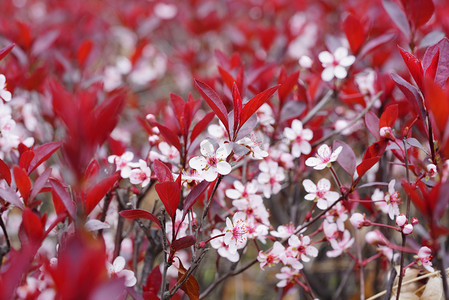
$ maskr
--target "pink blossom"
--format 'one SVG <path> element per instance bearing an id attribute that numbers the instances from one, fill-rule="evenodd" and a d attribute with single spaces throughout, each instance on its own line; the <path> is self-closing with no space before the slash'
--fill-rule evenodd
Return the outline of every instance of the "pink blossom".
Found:
<path id="1" fill-rule="evenodd" d="M 366 225 L 367 221 L 366 221 L 364 213 L 363 215 L 359 213 L 353 213 L 351 217 L 350 216 L 350 221 L 353 226 L 359 229 Z"/>
<path id="2" fill-rule="evenodd" d="M 148 166 L 146 162 L 144 160 L 140 159 L 138 163 L 134 164 L 131 165 L 134 167 L 138 167 L 132 170 L 131 171 L 129 177 L 131 183 L 134 184 L 141 184 L 142 188 L 148 185 L 151 179 L 151 170 Z"/>
<path id="3" fill-rule="evenodd" d="M 388 186 L 388 191 L 385 196 L 385 200 L 388 206 L 388 213 L 391 220 L 394 220 L 394 217 L 400 213 L 399 210 L 399 206 L 398 206 L 401 202 L 401 198 L 399 197 L 399 193 L 395 190 L 394 186 L 395 186 L 395 179 L 391 180 Z"/>
<path id="4" fill-rule="evenodd" d="M 309 256 L 312 257 L 317 257 L 318 255 L 318 249 L 311 245 L 311 241 L 310 237 L 301 235 L 299 237 L 295 235 L 293 235 L 288 239 L 289 249 L 292 250 L 295 254 L 295 256 L 299 256 L 299 258 L 305 262 L 311 261 L 310 260 Z"/>
<path id="5" fill-rule="evenodd" d="M 417 255 L 417 261 L 418 265 L 422 265 L 426 270 L 430 272 L 434 272 L 434 268 L 432 266 L 432 261 L 431 263 L 432 258 L 433 258 L 431 249 L 425 246 L 424 246 L 420 248 Z"/>
<path id="6" fill-rule="evenodd" d="M 222 235 L 221 237 L 213 238 L 210 242 L 211 246 L 215 249 L 217 249 L 217 252 L 220 256 L 225 258 L 232 262 L 236 262 L 239 260 L 240 256 L 238 252 L 236 251 L 230 251 L 229 249 L 229 245 L 224 244 L 224 238 Z M 220 235 L 224 233 L 218 229 L 214 229 L 211 234 L 211 237 L 219 236 Z"/>
<path id="7" fill-rule="evenodd" d="M 304 129 L 301 121 L 294 119 L 291 125 L 291 128 L 287 127 L 284 130 L 284 135 L 286 139 L 290 142 L 292 151 L 292 155 L 297 158 L 300 157 L 301 153 L 305 154 L 309 154 L 311 151 L 311 146 L 309 142 L 313 137 L 313 132 L 309 129 Z"/>
<path id="8" fill-rule="evenodd" d="M 324 144 L 318 148 L 317 152 L 316 157 L 311 157 L 306 160 L 305 163 L 307 166 L 312 167 L 317 170 L 321 170 L 327 167 L 330 167 L 332 162 L 334 162 L 337 160 L 338 156 L 342 150 L 342 146 L 339 146 L 333 153 L 331 149 L 328 145 Z"/>
<path id="9" fill-rule="evenodd" d="M 275 274 L 276 278 L 280 280 L 277 284 L 277 287 L 281 288 L 285 287 L 288 283 L 292 281 L 295 282 L 299 277 L 300 279 L 301 275 L 300 270 L 286 266 L 285 266 L 281 268 L 281 273 Z"/>
<path id="10" fill-rule="evenodd" d="M 406 235 L 408 235 L 412 233 L 414 228 L 413 229 L 413 225 L 411 224 L 407 224 L 403 227 L 402 232 Z"/>
<path id="11" fill-rule="evenodd" d="M 135 285 L 137 282 L 137 280 L 135 276 L 133 271 L 124 269 L 126 264 L 126 263 L 125 259 L 121 256 L 117 256 L 114 261 L 113 264 L 107 263 L 107 267 L 109 275 L 111 276 L 124 277 L 125 279 L 125 284 L 127 287 L 131 287 Z"/>
<path id="12" fill-rule="evenodd" d="M 190 159 L 189 163 L 190 167 L 196 170 L 201 177 L 210 182 L 214 181 L 217 178 L 218 174 L 225 175 L 229 174 L 233 168 L 231 166 L 226 160 L 232 150 L 230 143 L 224 143 L 219 146 L 216 151 L 213 144 L 208 140 L 203 140 L 200 145 L 200 149 L 202 156 L 196 156 Z"/>
<path id="13" fill-rule="evenodd" d="M 346 68 L 352 65 L 355 61 L 355 57 L 348 54 L 348 49 L 343 47 L 339 47 L 332 53 L 325 51 L 321 52 L 318 57 L 324 69 L 321 75 L 322 81 L 331 81 L 334 77 L 339 79 L 343 79 L 347 76 L 347 72 Z"/>
<path id="14" fill-rule="evenodd" d="M 267 253 L 262 252 L 264 251 L 259 251 L 259 253 L 257 259 L 258 260 L 260 264 L 260 269 L 261 267 L 262 271 L 267 264 L 269 267 L 273 266 L 277 264 L 281 261 L 281 256 L 284 254 L 285 248 L 280 242 L 276 241 L 273 245 L 272 249 Z"/>
<path id="15" fill-rule="evenodd" d="M 307 179 L 303 181 L 303 185 L 305 189 L 308 193 L 305 197 L 306 200 L 313 201 L 317 202 L 317 207 L 323 210 L 327 209 L 331 205 L 336 201 L 337 201 L 339 197 L 339 193 L 332 191 L 330 191 L 331 185 L 330 181 L 325 178 L 321 178 L 318 182 L 316 186 L 311 180 Z"/>
<path id="16" fill-rule="evenodd" d="M 238 212 L 234 214 L 232 222 L 228 217 L 226 220 L 226 226 L 225 230 L 224 243 L 229 246 L 229 251 L 232 253 L 236 252 L 238 248 L 239 249 L 243 248 L 246 244 L 248 236 L 248 231 L 247 226 L 245 221 L 246 217 L 246 214 L 242 212 Z"/>
<path id="17" fill-rule="evenodd" d="M 110 163 L 114 163 L 116 166 L 116 171 L 120 171 L 120 176 L 123 178 L 129 178 L 129 177 L 131 173 L 131 167 L 129 163 L 133 160 L 134 154 L 129 151 L 125 151 L 121 156 L 113 155 L 109 156 L 108 158 L 108 162 Z"/>
<path id="18" fill-rule="evenodd" d="M 0 74 L 0 98 L 7 102 L 11 100 L 12 97 L 11 92 L 9 92 L 6 88 L 6 77 L 2 74 Z"/>
<path id="19" fill-rule="evenodd" d="M 282 225 L 278 226 L 277 231 L 271 231 L 270 233 L 272 236 L 284 239 L 288 238 L 295 233 L 295 232 L 297 228 L 292 224 L 287 224 L 289 225 Z"/>
<path id="20" fill-rule="evenodd" d="M 329 241 L 333 249 L 334 250 L 331 250 L 326 253 L 328 257 L 335 257 L 339 256 L 353 245 L 354 241 L 354 238 L 351 238 L 351 236 L 348 230 L 345 230 L 342 237 L 340 238 L 330 239 Z"/>
<path id="21" fill-rule="evenodd" d="M 278 193 L 281 189 L 281 183 L 285 178 L 284 169 L 278 166 L 277 162 L 272 161 L 266 162 L 268 161 L 262 161 L 259 165 L 259 169 L 263 172 L 259 174 L 258 179 L 257 179 L 262 188 L 265 197 L 268 198 L 273 194 Z"/>

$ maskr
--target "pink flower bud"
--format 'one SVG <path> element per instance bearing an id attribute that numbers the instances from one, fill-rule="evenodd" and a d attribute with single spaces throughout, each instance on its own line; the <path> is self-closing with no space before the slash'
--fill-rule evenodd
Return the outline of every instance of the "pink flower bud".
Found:
<path id="1" fill-rule="evenodd" d="M 379 131 L 379 135 L 383 138 L 394 140 L 394 138 L 391 127 L 381 127 Z"/>
<path id="2" fill-rule="evenodd" d="M 401 214 L 396 217 L 396 223 L 399 227 L 403 227 L 406 224 L 407 220 L 406 216 L 402 214 Z"/>
<path id="3" fill-rule="evenodd" d="M 419 220 L 415 217 L 413 217 L 411 221 L 411 224 L 414 225 L 418 224 L 419 222 Z"/>
<path id="4" fill-rule="evenodd" d="M 412 224 L 408 224 L 406 225 L 405 225 L 402 231 L 405 235 L 408 235 L 412 233 L 413 231 L 413 226 Z"/>
<path id="5" fill-rule="evenodd" d="M 355 227 L 359 229 L 365 225 L 365 216 L 359 213 L 355 213 L 351 216 L 350 220 L 351 224 Z"/>

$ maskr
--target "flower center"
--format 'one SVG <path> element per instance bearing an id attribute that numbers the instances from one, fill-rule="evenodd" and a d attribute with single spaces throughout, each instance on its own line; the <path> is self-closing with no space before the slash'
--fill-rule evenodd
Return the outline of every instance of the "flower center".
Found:
<path id="1" fill-rule="evenodd" d="M 213 157 L 209 157 L 207 161 L 210 166 L 216 166 L 218 162 L 218 160 L 215 156 Z"/>

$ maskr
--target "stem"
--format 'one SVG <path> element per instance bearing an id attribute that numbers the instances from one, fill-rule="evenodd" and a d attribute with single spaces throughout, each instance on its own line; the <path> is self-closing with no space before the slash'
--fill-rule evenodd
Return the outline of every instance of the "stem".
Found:
<path id="1" fill-rule="evenodd" d="M 332 97 L 334 93 L 334 91 L 333 90 L 329 90 L 326 94 L 320 101 L 316 106 L 314 106 L 302 120 L 303 125 L 304 125 L 312 119 L 318 112 Z"/>
<path id="2" fill-rule="evenodd" d="M 11 246 L 9 237 L 7 232 L 6 227 L 3 221 L 1 214 L 0 215 L 0 227 L 2 228 L 6 242 L 6 247 L 4 247 L 0 248 L 0 267 L 1 267 L 3 260 L 4 256 L 9 253 L 10 249 L 11 251 Z"/>
<path id="3" fill-rule="evenodd" d="M 44 240 L 48 235 L 54 228 L 58 224 L 67 217 L 67 213 L 63 213 L 65 214 L 60 215 L 49 227 L 45 232 L 43 238 Z"/>

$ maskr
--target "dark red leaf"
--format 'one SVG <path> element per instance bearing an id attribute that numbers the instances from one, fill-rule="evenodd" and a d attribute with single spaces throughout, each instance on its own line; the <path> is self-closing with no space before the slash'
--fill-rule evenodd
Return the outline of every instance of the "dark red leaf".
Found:
<path id="1" fill-rule="evenodd" d="M 85 214 L 88 215 L 102 199 L 106 194 L 106 193 L 110 191 L 120 177 L 119 173 L 114 173 L 114 174 L 104 179 L 98 183 L 92 188 L 88 191 L 85 200 Z"/>
<path id="2" fill-rule="evenodd" d="M 300 72 L 298 71 L 290 75 L 283 81 L 279 87 L 278 91 L 278 95 L 280 103 L 280 107 L 283 107 L 287 98 L 289 94 L 294 88 L 298 83 L 298 80 Z"/>
<path id="3" fill-rule="evenodd" d="M 367 128 L 374 137 L 378 140 L 380 139 L 379 128 L 379 119 L 373 112 L 369 111 L 365 114 L 365 124 Z"/>
<path id="4" fill-rule="evenodd" d="M 183 219 L 188 212 L 193 206 L 198 199 L 204 192 L 208 187 L 210 183 L 210 182 L 204 180 L 201 182 L 193 188 L 184 200 L 183 217 Z"/>
<path id="5" fill-rule="evenodd" d="M 173 176 L 171 171 L 164 163 L 159 160 L 155 160 L 155 161 L 153 164 L 153 169 L 157 178 L 159 182 L 165 182 L 167 181 L 174 182 Z"/>
<path id="6" fill-rule="evenodd" d="M 420 116 L 421 120 L 425 120 L 425 110 L 423 104 L 424 99 L 423 101 L 422 95 L 417 88 L 409 83 L 401 77 L 398 75 L 393 73 L 392 72 L 391 77 L 396 84 L 403 93 L 414 108 L 417 114 Z"/>
<path id="7" fill-rule="evenodd" d="M 351 147 L 342 141 L 336 139 L 333 143 L 333 149 L 335 149 L 339 147 L 340 146 L 344 147 L 343 148 L 340 155 L 338 156 L 337 161 L 341 166 L 351 177 L 354 175 L 356 168 L 356 157 Z"/>
<path id="8" fill-rule="evenodd" d="M 431 119 L 436 127 L 437 130 L 436 134 L 443 136 L 444 131 L 445 132 L 449 114 L 449 90 L 445 90 L 436 83 L 429 79 L 425 79 L 425 104 L 428 110 Z"/>
<path id="9" fill-rule="evenodd" d="M 50 179 L 50 183 L 52 187 L 52 194 L 54 205 L 58 215 L 62 214 L 66 210 L 69 214 L 72 219 L 76 219 L 76 206 L 67 190 L 65 188 L 58 180 Z"/>
<path id="10" fill-rule="evenodd" d="M 435 55 L 439 50 L 439 56 L 435 78 L 435 82 L 440 86 L 444 86 L 449 77 L 449 39 L 445 37 L 435 45 L 429 47 L 426 51 L 422 60 L 424 69 L 427 70 L 431 64 Z"/>
<path id="11" fill-rule="evenodd" d="M 38 147 L 34 149 L 34 156 L 30 164 L 28 169 L 28 173 L 30 173 L 34 170 L 45 161 L 55 152 L 60 148 L 61 144 L 61 142 L 51 142 L 46 144 L 45 144 Z"/>
<path id="12" fill-rule="evenodd" d="M 437 50 L 431 61 L 430 65 L 428 67 L 425 71 L 425 77 L 429 78 L 433 80 L 435 79 L 436 74 L 438 66 L 439 56 L 439 49 L 437 49 Z"/>
<path id="13" fill-rule="evenodd" d="M 233 131 L 235 135 L 239 127 L 241 111 L 242 111 L 242 100 L 237 86 L 235 82 L 234 81 L 232 88 L 233 105 L 234 109 L 233 111 L 234 113 Z"/>
<path id="14" fill-rule="evenodd" d="M 407 39 L 411 38 L 410 37 L 410 27 L 406 16 L 404 12 L 395 2 L 388 0 L 382 0 L 382 3 L 384 8 L 396 26 L 400 29 Z"/>
<path id="15" fill-rule="evenodd" d="M 13 48 L 14 48 L 15 44 L 14 43 L 4 48 L 0 49 L 0 61 L 8 54 L 10 53 Z"/>
<path id="16" fill-rule="evenodd" d="M 427 23 L 432 16 L 434 11 L 434 5 L 432 0 L 410 0 L 406 2 L 406 3 L 408 10 L 408 15 L 410 20 L 414 23 L 416 29 Z"/>
<path id="17" fill-rule="evenodd" d="M 359 20 L 357 17 L 350 13 L 343 21 L 343 30 L 346 36 L 350 46 L 352 53 L 356 54 L 359 50 L 365 40 L 366 36 L 363 24 Z"/>
<path id="18" fill-rule="evenodd" d="M 24 169 L 16 165 L 16 166 L 13 167 L 13 172 L 16 185 L 19 190 L 22 197 L 23 197 L 25 204 L 29 203 L 28 202 L 28 200 L 31 190 L 31 183 L 30 179 Z"/>
<path id="19" fill-rule="evenodd" d="M 111 137 L 108 137 L 108 141 L 111 153 L 111 154 L 115 155 L 120 156 L 124 153 L 126 149 L 126 145 L 122 142 Z"/>
<path id="20" fill-rule="evenodd" d="M 155 185 L 156 192 L 158 193 L 160 199 L 164 205 L 167 212 L 174 221 L 175 217 L 176 211 L 180 200 L 180 189 L 177 182 L 171 182 L 165 181 L 167 182 L 160 182 Z"/>
<path id="21" fill-rule="evenodd" d="M 1 158 L 0 160 L 0 179 L 5 179 L 9 186 L 10 184 L 11 186 L 11 172 L 9 168 L 6 164 Z"/>
<path id="22" fill-rule="evenodd" d="M 383 113 L 382 114 L 379 121 L 379 129 L 380 129 L 384 127 L 393 127 L 396 120 L 398 116 L 398 104 L 394 104 L 387 106 Z"/>
<path id="23" fill-rule="evenodd" d="M 398 45 L 398 48 L 404 61 L 406 64 L 413 78 L 420 89 L 423 90 L 423 78 L 424 72 L 421 63 L 418 58 L 417 58 L 412 54 L 406 51 L 400 47 Z"/>
<path id="24" fill-rule="evenodd" d="M 161 225 L 159 219 L 151 213 L 145 210 L 137 209 L 133 209 L 131 210 L 126 210 L 120 211 L 120 215 L 125 218 L 130 219 L 145 219 L 149 220 L 153 222 L 161 229 Z"/>
<path id="25" fill-rule="evenodd" d="M 161 135 L 164 137 L 167 142 L 176 148 L 177 148 L 177 150 L 181 152 L 181 145 L 178 137 L 172 130 L 165 126 L 157 122 L 152 122 L 153 127 L 154 126 L 157 126 L 160 131 Z"/>
<path id="26" fill-rule="evenodd" d="M 98 174 L 100 167 L 100 166 L 97 160 L 95 159 L 93 159 L 87 167 L 84 176 L 84 178 L 87 180 L 95 178 Z"/>
<path id="27" fill-rule="evenodd" d="M 30 201 L 32 201 L 36 196 L 36 195 L 40 193 L 47 183 L 49 178 L 51 174 L 51 168 L 48 168 L 35 180 L 32 191 L 30 195 Z"/>
<path id="28" fill-rule="evenodd" d="M 385 151 L 387 146 L 388 142 L 384 140 L 381 140 L 371 145 L 367 150 L 364 155 L 361 163 L 356 168 L 359 178 L 363 176 L 372 166 L 378 162 Z"/>
<path id="29" fill-rule="evenodd" d="M 187 248 L 195 244 L 196 242 L 196 238 L 192 235 L 187 235 L 172 242 L 171 246 L 174 252 Z"/>
<path id="30" fill-rule="evenodd" d="M 214 118 L 215 114 L 214 112 L 210 112 L 204 116 L 195 126 L 192 131 L 190 137 L 190 143 L 192 144 L 194 140 L 198 137 L 198 135 L 202 133 L 206 128 L 212 120 Z"/>
<path id="31" fill-rule="evenodd" d="M 268 101 L 271 96 L 275 93 L 279 86 L 280 85 L 273 87 L 266 90 L 260 93 L 255 96 L 250 100 L 246 104 L 242 109 L 241 116 L 240 125 L 239 123 L 239 128 L 241 128 L 250 117 L 267 101 Z"/>
<path id="32" fill-rule="evenodd" d="M 228 122 L 228 113 L 225 106 L 223 102 L 215 91 L 205 83 L 195 80 L 195 85 L 205 100 L 221 121 L 225 127 L 228 133 L 230 133 Z"/>

